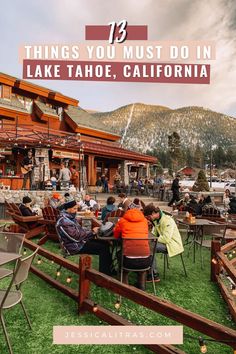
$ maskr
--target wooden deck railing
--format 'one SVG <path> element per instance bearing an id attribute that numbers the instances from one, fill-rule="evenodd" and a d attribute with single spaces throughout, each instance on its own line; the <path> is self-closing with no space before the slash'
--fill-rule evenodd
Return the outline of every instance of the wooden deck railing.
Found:
<path id="1" fill-rule="evenodd" d="M 236 247 L 236 240 L 228 243 L 221 247 L 220 241 L 214 240 L 212 242 L 212 248 L 211 276 L 211 280 L 218 283 L 221 292 L 224 299 L 228 305 L 231 315 L 236 323 L 236 306 L 235 297 L 226 285 L 220 273 L 223 270 L 230 278 L 233 283 L 236 284 L 236 258 L 232 257 L 231 261 L 228 259 L 227 254 L 228 252 L 233 251 Z"/>
<path id="2" fill-rule="evenodd" d="M 80 256 L 80 263 L 76 264 L 41 247 L 39 248 L 38 254 L 75 273 L 78 277 L 79 287 L 79 291 L 74 290 L 48 275 L 34 265 L 32 268 L 33 273 L 40 277 L 54 287 L 77 301 L 79 315 L 87 311 L 101 319 L 112 325 L 132 325 L 127 320 L 98 304 L 94 313 L 94 306 L 93 295 L 90 290 L 91 283 L 108 290 L 113 293 L 121 296 L 124 298 L 129 299 L 135 303 L 162 315 L 203 334 L 219 342 L 222 342 L 236 350 L 236 331 L 178 306 L 170 302 L 123 283 L 91 268 L 91 256 L 85 255 Z M 170 345 L 148 345 L 147 347 L 155 353 L 164 354 L 185 354 L 182 350 Z M 33 250 L 39 246 L 28 240 L 27 239 L 24 246 Z M 217 280 L 217 267 L 215 266 L 213 273 Z"/>

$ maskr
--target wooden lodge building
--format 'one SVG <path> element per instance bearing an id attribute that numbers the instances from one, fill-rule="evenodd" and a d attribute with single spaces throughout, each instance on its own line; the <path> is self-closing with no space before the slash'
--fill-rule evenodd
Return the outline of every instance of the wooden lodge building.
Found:
<path id="1" fill-rule="evenodd" d="M 128 175 L 130 171 L 141 170 L 148 175 L 150 164 L 156 163 L 156 158 L 122 148 L 119 141 L 121 137 L 110 130 L 107 126 L 79 107 L 77 100 L 66 96 L 60 93 L 5 74 L 0 72 L 0 185 L 8 186 L 12 189 L 22 189 L 23 177 L 21 173 L 21 162 L 29 148 L 33 149 L 36 161 L 44 165 L 43 178 L 39 167 L 35 167 L 35 180 L 41 182 L 46 181 L 59 170 L 62 160 L 74 164 L 80 173 L 80 186 L 95 185 L 98 175 L 106 174 L 112 185 L 115 173 L 119 169 L 125 183 L 128 184 Z"/>

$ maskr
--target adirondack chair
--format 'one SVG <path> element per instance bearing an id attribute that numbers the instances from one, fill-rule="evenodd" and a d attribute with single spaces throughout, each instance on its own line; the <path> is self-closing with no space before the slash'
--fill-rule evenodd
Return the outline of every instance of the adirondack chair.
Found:
<path id="1" fill-rule="evenodd" d="M 50 207 L 52 206 L 48 206 L 42 209 L 43 218 L 43 222 L 45 226 L 45 230 L 46 234 L 45 235 L 38 243 L 40 245 L 44 244 L 49 239 L 54 241 L 59 242 L 58 237 L 55 226 L 58 218 L 60 214 L 60 211 L 57 209 Z"/>
<path id="2" fill-rule="evenodd" d="M 11 217 L 13 221 L 17 224 L 19 228 L 18 232 L 25 233 L 25 238 L 30 239 L 36 236 L 37 236 L 45 231 L 45 226 L 40 221 L 43 219 L 39 216 L 22 216 L 22 214 L 18 205 L 14 203 L 8 203 L 6 204 L 7 208 L 7 211 Z"/>
<path id="3" fill-rule="evenodd" d="M 118 209 L 113 211 L 109 213 L 107 213 L 107 214 L 104 221 L 106 221 L 104 222 L 108 221 L 108 218 L 113 217 L 122 217 L 124 215 L 124 211 L 120 209 Z"/>

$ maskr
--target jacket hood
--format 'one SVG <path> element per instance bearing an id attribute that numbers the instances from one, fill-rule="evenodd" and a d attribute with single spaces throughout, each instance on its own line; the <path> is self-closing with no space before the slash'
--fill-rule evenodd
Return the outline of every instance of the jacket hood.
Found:
<path id="1" fill-rule="evenodd" d="M 131 209 L 127 211 L 126 212 L 123 217 L 125 219 L 130 222 L 138 222 L 146 220 L 143 213 L 140 210 L 136 209 Z"/>
<path id="2" fill-rule="evenodd" d="M 106 205 L 106 209 L 109 211 L 113 211 L 115 209 L 115 205 L 113 204 L 111 205 Z"/>

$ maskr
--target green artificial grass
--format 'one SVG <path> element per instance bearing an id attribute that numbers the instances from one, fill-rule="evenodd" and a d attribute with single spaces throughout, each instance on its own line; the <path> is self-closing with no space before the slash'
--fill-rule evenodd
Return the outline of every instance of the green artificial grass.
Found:
<path id="1" fill-rule="evenodd" d="M 144 346 L 130 345 L 75 345 L 52 345 L 52 331 L 54 325 L 107 325 L 93 315 L 88 313 L 78 316 L 76 302 L 56 290 L 31 273 L 23 287 L 24 301 L 33 325 L 33 331 L 30 331 L 19 306 L 5 312 L 6 325 L 10 336 L 14 354 L 51 354 L 97 353 L 151 353 Z M 218 286 L 210 281 L 210 250 L 204 250 L 204 269 L 201 271 L 199 251 L 194 265 L 191 252 L 189 259 L 185 251 L 185 260 L 188 278 L 184 276 L 180 258 L 177 256 L 170 259 L 170 267 L 167 271 L 165 281 L 163 277 L 163 259 L 161 255 L 157 256 L 161 282 L 156 284 L 158 296 L 219 323 L 235 329 L 235 325 L 230 316 L 226 305 L 220 294 Z M 121 315 L 125 318 L 138 325 L 172 325 L 177 323 L 136 304 L 130 300 L 122 299 L 121 309 L 116 310 L 114 306 L 118 296 L 104 289 L 91 285 L 91 300 Z M 39 257 L 36 257 L 34 265 L 56 278 L 57 265 L 40 256 L 42 263 L 37 264 Z M 184 344 L 179 347 L 187 353 L 192 354 L 200 353 L 200 348 L 197 339 L 184 338 Z M 208 353 L 217 354 L 225 354 L 234 352 L 230 347 L 217 343 L 207 342 Z M 78 284 L 74 275 L 62 268 L 60 278 L 64 284 L 70 274 L 72 278 L 71 288 L 77 288 Z M 57 244 L 49 241 L 43 246 L 56 253 L 61 253 Z M 7 354 L 7 347 L 2 334 L 0 340 L 0 354 Z M 184 333 L 197 338 L 200 334 L 184 326 Z M 93 266 L 97 269 L 99 257 L 93 256 Z M 152 283 L 147 283 L 147 291 L 152 293 Z M 135 275 L 131 273 L 130 280 L 131 285 L 135 280 Z M 79 258 L 73 257 L 74 261 Z"/>

